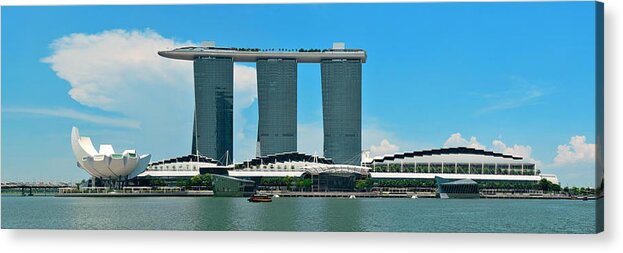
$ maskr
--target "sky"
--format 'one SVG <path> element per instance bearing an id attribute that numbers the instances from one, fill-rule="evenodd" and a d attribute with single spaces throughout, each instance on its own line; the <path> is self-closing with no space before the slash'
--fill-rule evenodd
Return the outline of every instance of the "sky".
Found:
<path id="1" fill-rule="evenodd" d="M 192 62 L 161 58 L 155 53 L 163 49 L 199 44 L 203 41 L 214 41 L 220 46 L 259 48 L 330 48 L 333 42 L 345 42 L 347 48 L 363 48 L 369 56 L 363 67 L 362 86 L 363 119 L 362 148 L 373 156 L 397 152 L 446 147 L 466 146 L 517 155 L 537 164 L 542 173 L 556 173 L 563 186 L 594 186 L 595 144 L 595 4 L 591 2 L 490 3 L 321 4 L 259 5 L 76 6 L 2 7 L 2 78 L 2 152 L 1 170 L 2 180 L 76 180 L 89 177 L 87 173 L 77 168 L 70 144 L 71 126 L 79 127 L 82 135 L 91 137 L 95 145 L 112 144 L 116 151 L 135 148 L 139 154 L 150 153 L 153 161 L 189 154 L 191 145 L 194 96 Z M 255 64 L 236 63 L 234 67 L 234 160 L 239 162 L 254 157 L 258 115 Z M 322 156 L 322 108 L 319 64 L 298 64 L 298 151 Z"/>

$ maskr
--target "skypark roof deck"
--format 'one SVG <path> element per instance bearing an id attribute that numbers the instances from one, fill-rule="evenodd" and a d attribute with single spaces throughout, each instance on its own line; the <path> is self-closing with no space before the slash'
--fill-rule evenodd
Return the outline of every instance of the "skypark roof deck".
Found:
<path id="1" fill-rule="evenodd" d="M 367 56 L 366 52 L 361 49 L 307 49 L 287 50 L 283 51 L 252 49 L 216 47 L 200 47 L 190 46 L 186 47 L 176 48 L 171 50 L 159 51 L 158 54 L 163 57 L 182 60 L 193 60 L 202 57 L 221 57 L 232 58 L 236 62 L 255 62 L 259 59 L 294 59 L 300 63 L 319 63 L 323 60 L 338 60 L 342 59 L 351 60 L 361 60 L 362 64 L 366 62 Z"/>

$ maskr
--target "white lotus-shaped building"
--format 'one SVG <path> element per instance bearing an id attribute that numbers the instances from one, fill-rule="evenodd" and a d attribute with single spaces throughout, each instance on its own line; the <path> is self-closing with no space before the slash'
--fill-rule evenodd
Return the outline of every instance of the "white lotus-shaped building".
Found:
<path id="1" fill-rule="evenodd" d="M 81 137 L 78 128 L 72 127 L 71 139 L 72 149 L 76 158 L 78 166 L 94 177 L 104 179 L 129 179 L 135 177 L 139 174 L 144 171 L 150 161 L 151 155 L 149 154 L 138 156 L 135 150 L 126 150 L 121 153 L 115 153 L 112 145 L 106 144 L 101 144 L 97 152 L 89 137 Z"/>

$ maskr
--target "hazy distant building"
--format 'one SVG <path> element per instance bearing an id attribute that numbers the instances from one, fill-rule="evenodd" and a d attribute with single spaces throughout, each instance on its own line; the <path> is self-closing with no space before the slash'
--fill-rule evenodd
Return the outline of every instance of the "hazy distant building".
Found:
<path id="1" fill-rule="evenodd" d="M 279 153 L 297 151 L 297 63 L 295 59 L 259 59 L 257 62 L 257 80 L 258 102 L 259 116 L 258 120 L 257 151 L 257 156 L 264 156 Z"/>

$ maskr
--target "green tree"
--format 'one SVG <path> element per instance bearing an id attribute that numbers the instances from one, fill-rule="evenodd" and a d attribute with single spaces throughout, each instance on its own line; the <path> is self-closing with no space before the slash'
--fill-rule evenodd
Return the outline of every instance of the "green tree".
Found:
<path id="1" fill-rule="evenodd" d="M 312 184 L 312 180 L 309 178 L 301 180 L 303 181 L 303 185 L 305 189 L 311 189 Z"/>
<path id="2" fill-rule="evenodd" d="M 285 183 L 287 191 L 288 190 L 290 190 L 291 189 L 291 185 L 293 181 L 293 178 L 289 176 L 287 176 L 285 177 L 283 182 Z"/>
<path id="3" fill-rule="evenodd" d="M 201 175 L 197 175 L 192 177 L 189 182 L 191 186 L 199 186 L 206 187 L 210 189 L 212 186 L 213 176 L 210 174 L 203 174 Z"/>
<path id="4" fill-rule="evenodd" d="M 166 184 L 164 180 L 160 179 L 152 179 L 148 181 L 151 186 L 165 186 Z"/>
<path id="5" fill-rule="evenodd" d="M 561 191 L 561 188 L 559 184 L 552 184 L 551 189 L 553 191 L 557 192 Z"/>
<path id="6" fill-rule="evenodd" d="M 181 187 L 186 187 L 191 186 L 191 180 L 187 179 L 178 179 L 176 182 L 176 186 Z"/>
<path id="7" fill-rule="evenodd" d="M 296 185 L 298 190 L 301 191 L 305 188 L 304 180 L 300 179 L 296 179 Z"/>
<path id="8" fill-rule="evenodd" d="M 366 180 L 357 180 L 355 183 L 355 189 L 359 190 L 360 191 L 366 189 L 367 183 L 366 185 Z"/>

